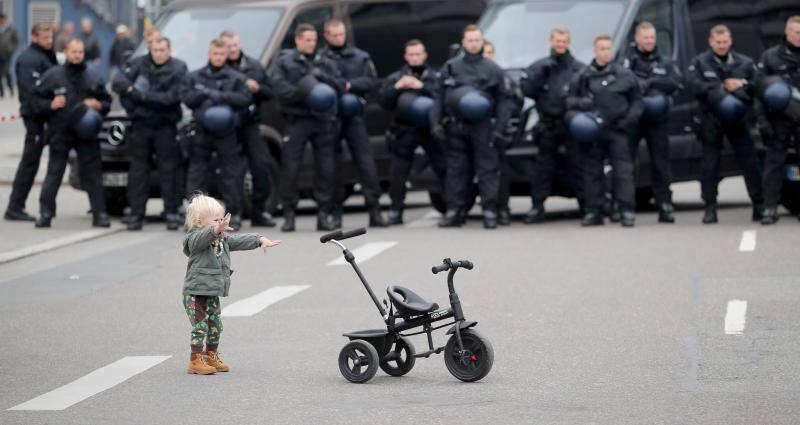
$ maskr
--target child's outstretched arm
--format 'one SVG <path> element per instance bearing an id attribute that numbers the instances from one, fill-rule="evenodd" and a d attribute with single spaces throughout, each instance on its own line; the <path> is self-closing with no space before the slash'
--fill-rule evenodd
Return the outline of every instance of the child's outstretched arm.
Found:
<path id="1" fill-rule="evenodd" d="M 260 247 L 264 249 L 278 245 L 281 241 L 272 241 L 258 234 L 254 234 L 234 234 L 229 236 L 227 240 L 230 251 L 247 250 L 255 249 Z"/>

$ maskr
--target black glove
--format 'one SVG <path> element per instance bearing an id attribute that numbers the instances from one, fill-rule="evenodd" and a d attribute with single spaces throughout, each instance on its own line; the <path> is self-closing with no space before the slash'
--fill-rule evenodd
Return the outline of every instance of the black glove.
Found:
<path id="1" fill-rule="evenodd" d="M 136 89 L 132 89 L 129 93 L 128 95 L 130 99 L 137 103 L 144 103 L 146 100 L 146 94 L 143 92 Z"/>
<path id="2" fill-rule="evenodd" d="M 439 124 L 437 124 L 432 127 L 431 132 L 431 133 L 435 140 L 436 140 L 440 142 L 446 142 L 447 140 L 447 136 L 445 130 L 443 126 Z"/>
<path id="3" fill-rule="evenodd" d="M 593 99 L 592 99 L 588 97 L 582 97 L 578 99 L 577 104 L 578 109 L 582 110 L 583 111 L 591 110 L 592 109 L 594 105 L 593 103 Z"/>
<path id="4" fill-rule="evenodd" d="M 331 78 L 322 70 L 318 68 L 314 68 L 312 71 L 312 75 L 319 81 L 329 85 L 333 86 Z"/>

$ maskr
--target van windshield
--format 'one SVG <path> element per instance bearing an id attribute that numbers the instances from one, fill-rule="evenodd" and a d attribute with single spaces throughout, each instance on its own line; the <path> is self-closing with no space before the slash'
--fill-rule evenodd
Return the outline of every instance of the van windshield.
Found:
<path id="1" fill-rule="evenodd" d="M 159 17 L 156 24 L 164 36 L 170 39 L 173 56 L 185 61 L 190 72 L 205 65 L 208 59 L 208 46 L 211 40 L 217 37 L 223 30 L 231 30 L 240 36 L 243 53 L 256 58 L 261 57 L 284 11 L 279 8 L 198 7 L 182 10 L 169 11 Z M 143 41 L 134 55 L 142 55 L 147 52 L 146 45 Z"/>
<path id="2" fill-rule="evenodd" d="M 537 1 L 530 1 L 506 2 L 491 4 L 484 13 L 479 23 L 484 32 L 484 37 L 495 45 L 495 60 L 503 69 L 522 68 L 526 67 L 536 60 L 549 54 L 550 50 L 549 40 L 551 30 L 555 27 L 566 27 L 570 32 L 570 51 L 578 59 L 588 64 L 593 57 L 592 47 L 594 38 L 602 33 L 614 37 L 618 30 L 627 5 L 627 1 Z"/>

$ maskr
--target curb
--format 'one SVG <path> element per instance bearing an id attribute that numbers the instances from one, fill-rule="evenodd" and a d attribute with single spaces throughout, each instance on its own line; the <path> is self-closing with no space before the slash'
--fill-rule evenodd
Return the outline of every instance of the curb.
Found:
<path id="1" fill-rule="evenodd" d="M 107 229 L 97 229 L 89 230 L 66 236 L 38 244 L 22 248 L 9 253 L 4 253 L 0 254 L 0 264 L 7 263 L 63 247 L 72 244 L 83 242 L 102 237 L 122 231 L 125 227 L 118 226 Z"/>

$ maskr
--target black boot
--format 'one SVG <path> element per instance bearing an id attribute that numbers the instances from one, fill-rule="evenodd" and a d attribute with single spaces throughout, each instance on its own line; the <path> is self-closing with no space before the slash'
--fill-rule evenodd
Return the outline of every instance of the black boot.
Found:
<path id="1" fill-rule="evenodd" d="M 242 224 L 242 219 L 240 215 L 238 214 L 231 215 L 231 216 L 229 224 L 231 228 L 235 231 L 237 231 L 241 228 Z"/>
<path id="2" fill-rule="evenodd" d="M 180 219 L 178 213 L 167 213 L 165 216 L 166 226 L 167 230 L 174 231 L 179 229 L 180 225 Z"/>
<path id="3" fill-rule="evenodd" d="M 92 227 L 102 227 L 106 228 L 110 227 L 110 222 L 109 217 L 107 213 L 97 213 L 93 215 Z"/>
<path id="4" fill-rule="evenodd" d="M 391 226 L 392 225 L 399 225 L 403 224 L 403 211 L 401 210 L 390 210 L 387 215 L 387 224 Z"/>
<path id="5" fill-rule="evenodd" d="M 752 216 L 751 218 L 753 222 L 757 222 L 762 220 L 763 215 L 762 214 L 762 206 L 759 204 L 755 204 L 752 209 Z"/>
<path id="6" fill-rule="evenodd" d="M 251 226 L 256 227 L 273 227 L 277 225 L 274 219 L 271 214 L 265 211 L 253 210 L 251 218 Z"/>
<path id="7" fill-rule="evenodd" d="M 444 216 L 440 220 L 438 224 L 439 227 L 447 228 L 448 227 L 461 227 L 464 223 L 464 217 L 463 213 L 459 210 L 447 210 Z"/>
<path id="8" fill-rule="evenodd" d="M 4 215 L 5 220 L 14 221 L 29 221 L 33 222 L 36 221 L 36 218 L 28 213 L 24 209 L 20 210 L 12 209 L 8 208 Z"/>
<path id="9" fill-rule="evenodd" d="M 621 218 L 620 220 L 621 226 L 626 227 L 633 227 L 635 224 L 635 213 L 632 211 L 625 211 L 620 213 Z"/>
<path id="10" fill-rule="evenodd" d="M 702 221 L 705 225 L 706 224 L 718 223 L 716 204 L 706 204 L 704 214 Z"/>
<path id="11" fill-rule="evenodd" d="M 291 232 L 295 231 L 295 211 L 291 209 L 284 209 L 283 212 L 284 223 L 281 228 L 281 231 L 286 232 Z"/>
<path id="12" fill-rule="evenodd" d="M 51 224 L 52 216 L 47 215 L 43 215 L 36 219 L 35 223 L 35 227 L 38 228 L 47 228 L 51 227 Z"/>
<path id="13" fill-rule="evenodd" d="M 497 223 L 498 225 L 507 226 L 511 224 L 511 214 L 509 209 L 507 208 L 499 208 L 497 214 Z"/>
<path id="14" fill-rule="evenodd" d="M 483 227 L 486 229 L 496 229 L 498 225 L 498 213 L 492 210 L 483 210 Z"/>
<path id="15" fill-rule="evenodd" d="M 330 215 L 324 212 L 318 212 L 317 217 L 317 231 L 331 231 L 337 229 L 332 222 L 332 219 Z"/>
<path id="16" fill-rule="evenodd" d="M 602 215 L 598 213 L 588 213 L 583 216 L 581 223 L 581 226 L 587 227 L 590 226 L 598 226 L 604 224 L 604 220 Z"/>
<path id="17" fill-rule="evenodd" d="M 545 215 L 545 210 L 543 205 L 534 205 L 526 214 L 524 221 L 526 224 L 530 224 L 539 223 L 544 221 Z"/>
<path id="18" fill-rule="evenodd" d="M 775 224 L 778 220 L 777 208 L 765 208 L 762 213 L 761 222 L 762 225 L 768 225 Z"/>
<path id="19" fill-rule="evenodd" d="M 128 221 L 127 224 L 127 230 L 130 231 L 139 231 L 143 229 L 143 218 L 139 216 L 133 217 L 135 216 L 131 216 Z"/>
<path id="20" fill-rule="evenodd" d="M 662 223 L 674 223 L 675 221 L 673 213 L 674 209 L 673 204 L 666 202 L 659 204 L 659 216 L 658 221 Z"/>
<path id="21" fill-rule="evenodd" d="M 375 207 L 369 210 L 369 227 L 387 227 L 387 224 L 382 214 L 380 207 Z"/>

